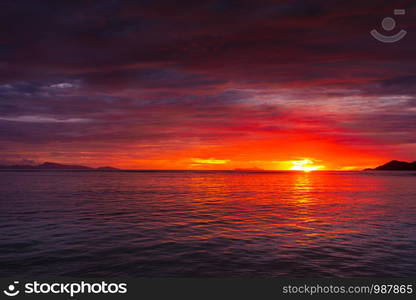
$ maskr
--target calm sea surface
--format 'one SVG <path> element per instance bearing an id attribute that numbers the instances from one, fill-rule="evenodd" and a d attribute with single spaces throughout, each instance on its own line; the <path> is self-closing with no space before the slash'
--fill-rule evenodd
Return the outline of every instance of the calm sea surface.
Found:
<path id="1" fill-rule="evenodd" d="M 141 277 L 325 277 L 391 276 L 402 277 L 416 274 L 416 172 L 321 172 L 303 173 L 291 172 L 269 173 L 205 172 L 80 172 L 48 171 L 44 172 L 0 172 L 0 276 L 54 276 L 111 277 L 118 276 Z"/>

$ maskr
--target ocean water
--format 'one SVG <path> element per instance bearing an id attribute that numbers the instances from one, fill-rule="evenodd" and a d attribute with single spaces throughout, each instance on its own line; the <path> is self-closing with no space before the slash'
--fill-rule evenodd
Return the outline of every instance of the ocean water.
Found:
<path id="1" fill-rule="evenodd" d="M 370 277 L 403 277 L 416 275 L 416 172 L 313 172 L 309 173 L 287 172 L 264 173 L 224 172 L 75 172 L 61 171 L 23 172 L 0 172 L 0 276 L 9 276 L 140 277 Z"/>

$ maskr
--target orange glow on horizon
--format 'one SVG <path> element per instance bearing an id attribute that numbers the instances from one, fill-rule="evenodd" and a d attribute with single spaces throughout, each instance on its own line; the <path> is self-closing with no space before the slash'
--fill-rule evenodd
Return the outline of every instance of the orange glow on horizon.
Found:
<path id="1" fill-rule="evenodd" d="M 296 161 L 292 161 L 293 167 L 290 168 L 290 170 L 297 171 L 301 171 L 308 172 L 312 171 L 321 170 L 325 169 L 325 166 L 319 165 L 314 165 L 314 161 L 313 161 L 309 159 L 303 159 L 305 160 Z"/>
<path id="2" fill-rule="evenodd" d="M 93 167 L 110 166 L 122 169 L 173 170 L 233 170 L 238 169 L 271 171 L 286 170 L 311 172 L 312 171 L 347 171 L 362 170 L 366 168 L 373 168 L 399 156 L 385 148 L 361 147 L 340 143 L 329 138 L 305 134 L 301 135 L 292 134 L 279 138 L 268 136 L 255 139 L 243 139 L 237 138 L 224 141 L 220 143 L 207 143 L 183 144 L 179 147 L 152 149 L 135 150 L 141 145 L 133 145 L 120 149 L 111 149 L 101 152 L 94 149 L 88 151 L 76 152 L 77 148 L 71 149 L 71 156 L 66 153 L 52 153 L 48 151 L 37 153 L 35 160 L 40 163 L 47 161 L 70 164 L 79 164 Z M 73 157 L 77 157 L 76 162 Z"/>
<path id="3" fill-rule="evenodd" d="M 192 158 L 191 161 L 196 164 L 211 164 L 218 165 L 225 164 L 229 162 L 229 160 L 223 160 L 212 158 L 204 159 L 196 158 Z"/>

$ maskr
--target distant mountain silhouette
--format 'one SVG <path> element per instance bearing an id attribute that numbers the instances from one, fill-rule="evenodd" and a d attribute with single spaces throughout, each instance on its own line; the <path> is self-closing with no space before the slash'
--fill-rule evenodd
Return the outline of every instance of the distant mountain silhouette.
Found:
<path id="1" fill-rule="evenodd" d="M 416 171 L 416 161 L 414 162 L 408 163 L 410 162 L 405 162 L 401 161 L 393 160 L 381 166 L 379 166 L 374 169 L 369 169 L 372 170 L 376 170 L 393 171 L 397 170 L 398 171 Z"/>
<path id="2" fill-rule="evenodd" d="M 45 162 L 45 163 L 38 165 L 0 165 L 0 170 L 86 170 L 109 171 L 113 171 L 120 170 L 112 167 L 104 167 L 94 168 L 86 166 L 78 165 L 69 165 L 50 162 Z"/>
<path id="3" fill-rule="evenodd" d="M 50 162 L 46 162 L 42 164 L 37 166 L 37 169 L 57 170 L 90 170 L 94 168 L 78 165 L 68 165 Z"/>
<path id="4" fill-rule="evenodd" d="M 107 171 L 116 171 L 121 170 L 113 167 L 109 167 L 107 166 L 105 167 L 100 167 L 96 168 L 96 170 Z"/>

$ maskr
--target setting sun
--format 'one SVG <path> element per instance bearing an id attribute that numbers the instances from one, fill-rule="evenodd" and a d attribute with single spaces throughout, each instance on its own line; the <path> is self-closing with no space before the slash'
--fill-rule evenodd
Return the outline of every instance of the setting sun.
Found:
<path id="1" fill-rule="evenodd" d="M 291 162 L 293 166 L 290 170 L 298 171 L 302 171 L 307 172 L 319 170 L 324 168 L 324 166 L 320 165 L 314 165 L 314 161 L 313 161 L 309 159 L 305 159 L 303 160 L 297 161 L 293 161 Z"/>

